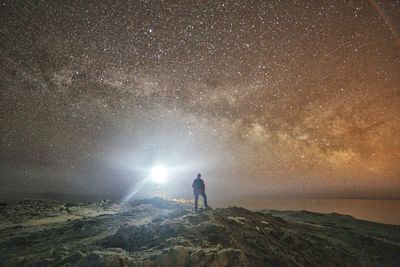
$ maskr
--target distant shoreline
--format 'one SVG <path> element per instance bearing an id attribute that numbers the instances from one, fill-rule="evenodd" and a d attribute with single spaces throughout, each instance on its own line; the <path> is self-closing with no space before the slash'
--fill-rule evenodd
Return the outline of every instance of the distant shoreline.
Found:
<path id="1" fill-rule="evenodd" d="M 290 198 L 284 199 L 280 198 L 274 199 L 244 198 L 233 200 L 211 200 L 211 207 L 220 207 L 239 206 L 254 211 L 268 209 L 286 211 L 296 211 L 305 210 L 320 213 L 336 213 L 344 215 L 349 215 L 358 219 L 381 223 L 396 225 L 400 225 L 400 199 L 356 199 L 320 198 Z M 59 195 L 49 194 L 29 195 L 18 197 L 5 197 L 0 193 L 0 202 L 14 202 L 32 199 L 33 200 L 61 202 L 94 202 L 109 198 L 88 196 L 86 197 L 75 195 Z M 110 199 L 111 201 L 119 202 L 122 200 Z"/>

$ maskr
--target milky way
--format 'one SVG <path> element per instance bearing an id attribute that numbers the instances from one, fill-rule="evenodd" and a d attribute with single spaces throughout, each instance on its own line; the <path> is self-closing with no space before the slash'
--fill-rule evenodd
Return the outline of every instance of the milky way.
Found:
<path id="1" fill-rule="evenodd" d="M 191 180 L 197 172 L 202 172 L 210 194 L 220 198 L 236 196 L 279 197 L 395 197 L 400 195 L 400 48 L 397 35 L 400 29 L 400 1 L 346 1 L 338 2 L 304 1 L 183 1 L 142 1 L 102 3 L 98 1 L 1 1 L 1 84 L 1 192 L 20 195 L 36 193 L 123 197 L 143 178 L 143 169 L 160 162 L 176 169 L 169 193 L 178 196 L 189 196 Z"/>

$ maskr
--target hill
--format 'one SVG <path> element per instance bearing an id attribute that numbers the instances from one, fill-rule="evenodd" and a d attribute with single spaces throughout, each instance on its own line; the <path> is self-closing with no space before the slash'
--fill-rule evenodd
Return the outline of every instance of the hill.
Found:
<path id="1" fill-rule="evenodd" d="M 400 261 L 400 226 L 380 224 L 358 220 L 349 216 L 334 214 L 321 214 L 308 212 L 278 211 L 267 210 L 256 212 L 236 207 L 203 211 L 198 213 L 192 212 L 192 206 L 182 203 L 157 199 L 144 199 L 122 204 L 109 201 L 82 203 L 63 203 L 28 200 L 19 202 L 0 204 L 0 266 L 350 266 L 397 266 Z"/>

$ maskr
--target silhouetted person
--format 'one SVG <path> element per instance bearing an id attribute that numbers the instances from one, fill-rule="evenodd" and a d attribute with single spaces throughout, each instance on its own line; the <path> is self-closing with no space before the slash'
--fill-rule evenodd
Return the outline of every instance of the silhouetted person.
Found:
<path id="1" fill-rule="evenodd" d="M 201 173 L 197 174 L 197 177 L 193 182 L 192 186 L 194 191 L 195 201 L 195 209 L 197 212 L 198 208 L 198 200 L 200 194 L 203 197 L 204 203 L 205 208 L 208 208 L 207 201 L 207 197 L 205 191 L 205 184 L 203 180 L 201 178 Z"/>

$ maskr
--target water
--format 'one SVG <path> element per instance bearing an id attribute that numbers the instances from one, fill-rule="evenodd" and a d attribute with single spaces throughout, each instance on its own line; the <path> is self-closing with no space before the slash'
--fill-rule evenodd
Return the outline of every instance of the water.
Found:
<path id="1" fill-rule="evenodd" d="M 388 200 L 366 199 L 287 199 L 271 200 L 249 199 L 241 199 L 243 200 L 219 201 L 213 204 L 217 207 L 238 206 L 253 210 L 267 209 L 284 210 L 305 210 L 324 213 L 338 213 L 346 215 L 350 215 L 356 218 L 375 222 L 400 225 L 400 200 Z"/>

